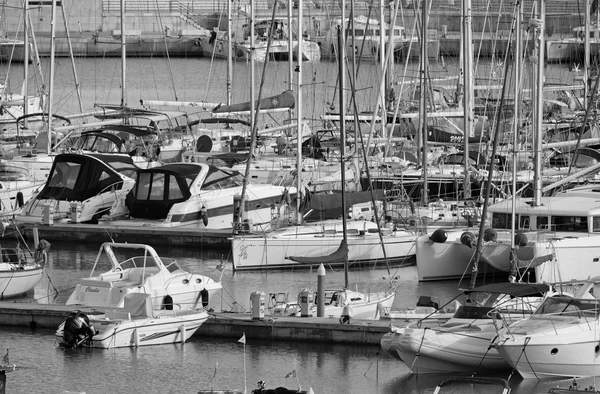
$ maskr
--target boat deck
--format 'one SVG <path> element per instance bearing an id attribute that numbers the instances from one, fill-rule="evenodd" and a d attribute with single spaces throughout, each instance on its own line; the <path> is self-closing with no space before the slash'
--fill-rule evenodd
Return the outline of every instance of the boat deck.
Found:
<path id="1" fill-rule="evenodd" d="M 211 313 L 209 318 L 194 335 L 205 337 L 221 337 L 238 339 L 244 334 L 248 339 L 294 341 L 303 341 L 368 345 L 374 345 L 379 346 L 382 336 L 390 330 L 390 320 L 361 320 L 351 319 L 348 324 L 341 324 L 338 318 L 326 317 L 302 317 L 271 315 L 260 319 L 253 319 L 249 313 L 239 313 L 221 312 Z M 79 310 L 87 314 L 103 313 L 102 309 L 67 305 L 5 302 L 0 302 L 0 324 L 6 326 L 56 329 L 72 311 Z"/>

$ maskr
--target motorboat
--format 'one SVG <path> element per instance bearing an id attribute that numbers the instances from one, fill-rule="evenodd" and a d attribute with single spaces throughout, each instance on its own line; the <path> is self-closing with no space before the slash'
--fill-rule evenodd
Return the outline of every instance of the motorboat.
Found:
<path id="1" fill-rule="evenodd" d="M 121 195 L 115 202 L 106 221 L 114 226 L 124 225 L 129 226 L 186 227 L 206 229 L 231 229 L 232 224 L 240 209 L 243 178 L 238 172 L 225 170 L 203 163 L 174 163 L 151 168 L 138 170 L 135 186 L 127 195 Z M 247 184 L 247 198 L 244 212 L 246 224 L 251 223 L 268 228 L 272 219 L 282 216 L 287 211 L 291 210 L 290 200 L 295 194 L 295 189 L 271 185 Z"/>
<path id="2" fill-rule="evenodd" d="M 490 349 L 490 345 L 497 334 L 497 326 L 520 319 L 532 313 L 539 304 L 543 296 L 550 290 L 550 286 L 546 284 L 512 283 L 500 283 L 481 286 L 460 294 L 460 305 L 452 318 L 445 322 L 441 322 L 436 319 L 424 319 L 401 328 L 393 325 L 390 332 L 383 336 L 381 342 L 382 350 L 405 363 L 413 373 L 420 374 L 462 372 L 474 372 L 480 370 L 492 370 L 496 371 L 509 368 L 509 366 L 495 349 Z"/>
<path id="3" fill-rule="evenodd" d="M 30 291 L 39 283 L 43 276 L 46 259 L 46 254 L 50 247 L 50 243 L 41 239 L 34 253 L 27 253 L 30 252 L 18 244 L 15 248 L 4 247 L 0 248 L 0 299 L 4 299 L 21 295 Z"/>
<path id="4" fill-rule="evenodd" d="M 125 300 L 125 295 L 132 293 L 145 293 L 149 294 L 155 307 L 165 309 L 190 309 L 199 304 L 208 308 L 210 301 L 222 290 L 222 284 L 207 276 L 191 273 L 182 269 L 173 258 L 159 257 L 155 249 L 148 245 L 143 244 L 107 242 L 102 244 L 100 248 L 89 277 L 78 280 L 73 292 L 67 300 L 66 305 L 78 305 L 94 307 L 123 308 Z M 108 261 L 110 269 L 102 271 Z"/>
<path id="5" fill-rule="evenodd" d="M 134 347 L 175 343 L 185 343 L 209 317 L 208 313 L 205 309 L 171 310 L 158 310 L 153 307 L 151 295 L 146 293 L 129 293 L 124 296 L 123 309 L 107 309 L 104 314 L 90 315 L 77 311 L 69 315 L 56 331 L 56 336 L 62 338 L 60 346 L 69 349 L 81 347 L 103 348 L 108 349 L 122 347 Z"/>
<path id="6" fill-rule="evenodd" d="M 523 320 L 512 324 L 500 330 L 494 346 L 502 357 L 512 368 L 516 369 L 523 378 L 534 379 L 598 376 L 600 372 L 598 364 L 600 323 L 598 305 L 598 299 L 592 295 L 594 288 L 600 281 L 600 276 L 589 280 L 572 296 L 555 296 L 546 299 L 532 315 Z"/>
<path id="7" fill-rule="evenodd" d="M 48 179 L 24 206 L 19 214 L 15 216 L 16 223 L 42 223 L 51 224 L 55 222 L 72 223 L 86 222 L 97 223 L 98 219 L 108 213 L 114 201 L 125 195 L 133 188 L 137 168 L 130 157 L 125 155 L 112 155 L 65 153 L 55 157 Z"/>
<path id="8" fill-rule="evenodd" d="M 0 160 L 0 221 L 6 221 L 20 212 L 25 203 L 29 201 L 35 193 L 44 183 L 44 181 L 37 181 L 31 178 L 28 170 L 18 165 L 5 160 Z"/>

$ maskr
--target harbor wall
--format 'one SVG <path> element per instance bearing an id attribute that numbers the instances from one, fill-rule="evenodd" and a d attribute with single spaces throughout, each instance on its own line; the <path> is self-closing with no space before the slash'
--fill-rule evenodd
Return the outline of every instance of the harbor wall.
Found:
<path id="1" fill-rule="evenodd" d="M 202 52 L 198 45 L 197 38 L 208 34 L 208 30 L 216 29 L 227 30 L 225 3 L 202 0 L 175 1 L 165 0 L 126 0 L 125 5 L 125 32 L 127 39 L 128 50 L 140 55 L 159 55 L 168 51 L 170 55 L 201 56 Z M 121 16 L 121 0 L 61 0 L 62 8 L 57 7 L 56 28 L 56 56 L 68 56 L 67 30 L 71 38 L 75 55 L 84 56 L 120 56 Z M 460 0 L 434 0 L 429 15 L 428 36 L 443 40 L 442 52 L 453 56 L 460 37 L 461 21 Z M 512 4 L 491 4 L 483 0 L 472 0 L 472 24 L 475 35 L 487 36 L 489 40 L 508 38 L 513 19 L 514 12 Z M 339 19 L 341 12 L 339 0 L 303 1 L 303 30 L 310 39 L 320 42 L 328 29 Z M 570 0 L 558 0 L 548 3 L 546 11 L 546 32 L 548 37 L 555 38 L 571 36 L 573 29 L 583 23 L 584 18 Z M 50 53 L 51 6 L 30 6 L 30 19 L 37 39 L 39 55 L 46 56 Z M 21 0 L 3 0 L 1 23 L 4 39 L 22 38 L 23 13 Z M 413 0 L 403 2 L 396 24 L 404 26 L 407 34 L 411 34 L 419 17 L 417 10 L 410 8 Z M 245 23 L 250 12 L 248 4 L 234 0 L 232 18 L 238 27 Z M 273 0 L 255 0 L 255 19 L 271 19 Z M 379 18 L 379 10 L 362 1 L 354 1 L 354 14 Z M 524 1 L 524 24 L 528 21 L 535 9 L 533 0 Z M 276 18 L 287 19 L 288 11 L 286 3 L 280 3 Z M 389 22 L 389 6 L 385 12 Z M 292 7 L 292 15 L 298 12 Z"/>

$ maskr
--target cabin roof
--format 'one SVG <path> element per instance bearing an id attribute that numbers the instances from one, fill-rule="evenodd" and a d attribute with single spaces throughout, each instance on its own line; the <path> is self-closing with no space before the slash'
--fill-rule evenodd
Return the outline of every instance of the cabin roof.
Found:
<path id="1" fill-rule="evenodd" d="M 559 195 L 551 197 L 541 197 L 541 206 L 532 206 L 532 198 L 521 198 L 517 199 L 515 211 L 519 214 L 555 216 L 581 216 L 600 215 L 600 204 L 597 199 L 583 196 L 572 196 L 567 193 L 563 195 Z M 491 213 L 512 213 L 512 199 L 507 199 L 492 205 L 488 208 Z"/>

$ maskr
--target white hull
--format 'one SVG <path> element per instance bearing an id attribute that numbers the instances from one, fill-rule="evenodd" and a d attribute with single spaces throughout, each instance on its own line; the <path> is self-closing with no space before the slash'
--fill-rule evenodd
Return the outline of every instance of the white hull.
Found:
<path id="1" fill-rule="evenodd" d="M 19 212 L 24 204 L 28 202 L 32 197 L 37 189 L 43 186 L 43 182 L 17 181 L 1 181 L 0 184 L 1 191 L 0 192 L 0 216 L 11 216 Z"/>
<path id="2" fill-rule="evenodd" d="M 326 305 L 324 308 L 324 317 L 340 318 L 342 315 L 347 314 L 351 319 L 372 320 L 376 320 L 381 317 L 380 312 L 386 308 L 390 308 L 394 301 L 395 297 L 395 293 L 391 293 L 387 294 L 383 293 L 372 293 L 366 295 L 368 301 L 356 303 L 345 306 Z M 316 316 L 316 308 L 313 312 L 313 316 Z"/>
<path id="3" fill-rule="evenodd" d="M 574 335 L 579 338 L 573 343 L 573 337 L 563 334 L 557 336 L 550 343 L 548 335 L 540 339 L 546 343 L 537 343 L 540 338 L 532 338 L 525 347 L 522 336 L 512 343 L 502 345 L 498 351 L 511 367 L 515 368 L 524 379 L 542 379 L 574 377 L 600 376 L 600 364 L 598 358 L 598 353 L 594 351 L 598 343 L 598 333 L 591 332 L 587 339 L 581 339 L 581 331 Z"/>
<path id="4" fill-rule="evenodd" d="M 413 373 L 422 374 L 458 372 L 473 372 L 483 369 L 497 370 L 508 369 L 508 365 L 495 349 L 488 350 L 490 344 L 496 335 L 495 329 L 491 321 L 480 325 L 476 324 L 470 326 L 460 325 L 440 328 L 436 330 L 420 328 L 400 328 L 395 331 L 385 335 L 381 342 L 383 350 L 394 357 L 399 358 L 410 368 Z"/>
<path id="5" fill-rule="evenodd" d="M 214 306 L 210 303 L 222 289 L 222 284 L 207 276 L 192 273 L 182 270 L 172 258 L 159 257 L 151 246 L 140 244 L 106 243 L 101 246 L 93 269 L 90 277 L 79 279 L 74 290 L 65 305 L 81 305 L 91 307 L 120 308 L 124 307 L 127 295 L 139 293 L 148 295 L 155 307 L 165 309 L 169 304 L 173 304 L 173 309 L 187 310 L 202 306 L 205 301 L 209 304 L 205 307 Z M 94 272 L 98 262 L 107 259 L 113 265 L 111 270 L 104 272 Z M 120 261 L 118 257 L 129 256 L 134 253 L 140 253 L 139 255 Z"/>
<path id="6" fill-rule="evenodd" d="M 192 314 L 173 316 L 161 316 L 149 318 L 137 318 L 130 320 L 104 320 L 99 316 L 90 318 L 90 323 L 95 329 L 101 331 L 92 338 L 92 346 L 96 348 L 103 348 L 107 349 L 121 347 L 131 347 L 166 344 L 173 343 L 183 343 L 189 339 L 203 323 L 207 320 L 208 316 L 207 312 L 195 312 Z"/>
<path id="7" fill-rule="evenodd" d="M 26 293 L 35 287 L 43 277 L 43 267 L 38 267 L 22 269 L 15 268 L 13 271 L 10 264 L 0 263 L 0 299 L 17 296 Z"/>
<path id="8" fill-rule="evenodd" d="M 334 233 L 318 233 L 322 225 L 304 226 L 298 227 L 299 232 L 307 228 L 313 227 L 314 232 L 295 234 L 295 228 L 289 228 L 271 233 L 265 237 L 249 236 L 237 236 L 232 239 L 232 247 L 233 265 L 235 270 L 300 267 L 305 264 L 291 261 L 289 256 L 310 257 L 325 256 L 335 252 L 339 247 L 343 237 L 341 233 L 342 225 L 339 221 L 325 222 L 326 224 L 337 223 L 337 230 L 330 230 Z M 378 233 L 363 230 L 363 235 L 348 233 L 348 244 L 349 250 L 348 259 L 349 263 L 380 263 L 384 264 L 385 260 L 380 238 Z M 383 235 L 386 255 L 390 263 L 400 263 L 415 254 L 414 241 L 416 234 L 402 230 Z M 349 225 L 363 222 L 350 222 Z M 339 265 L 344 263 L 339 261 Z"/>
<path id="9" fill-rule="evenodd" d="M 443 243 L 435 243 L 429 239 L 429 235 L 421 235 L 416 238 L 415 243 L 416 262 L 419 281 L 426 281 L 456 279 L 465 276 L 470 276 L 469 267 L 469 263 L 474 252 L 474 250 L 460 243 L 460 237 L 463 231 L 458 230 L 448 232 L 448 239 Z"/>

